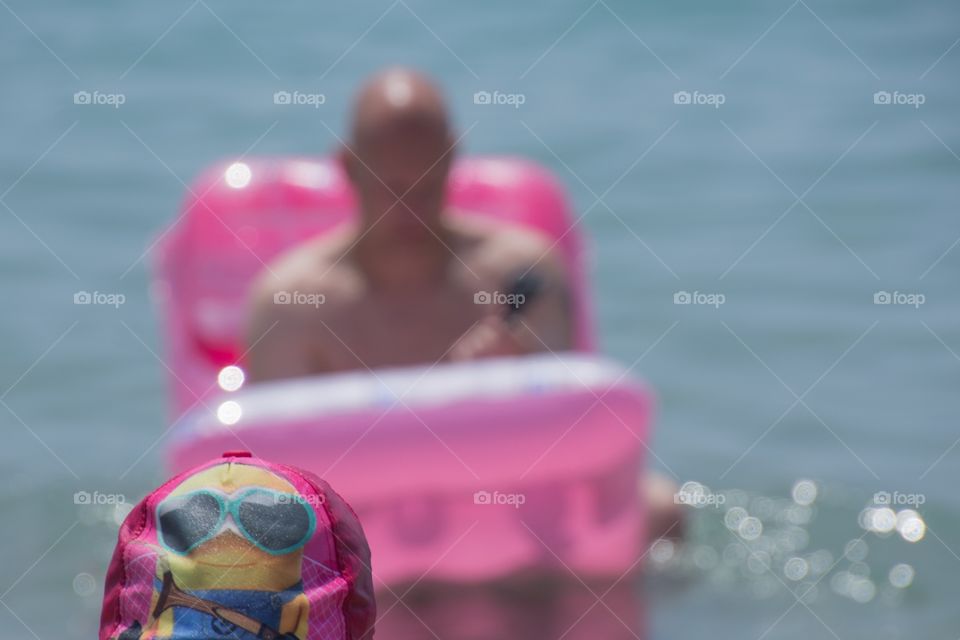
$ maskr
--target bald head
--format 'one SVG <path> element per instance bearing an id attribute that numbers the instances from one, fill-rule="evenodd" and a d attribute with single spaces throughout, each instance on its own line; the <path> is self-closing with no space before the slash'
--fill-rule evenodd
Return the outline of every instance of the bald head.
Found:
<path id="1" fill-rule="evenodd" d="M 354 146 L 363 150 L 387 144 L 405 143 L 416 139 L 420 145 L 448 144 L 450 135 L 447 112 L 441 92 L 433 82 L 421 73 L 406 68 L 392 68 L 377 74 L 365 83 L 358 93 L 353 112 L 352 135 Z"/>
<path id="2" fill-rule="evenodd" d="M 383 236 L 393 246 L 405 243 L 411 246 L 437 235 L 444 201 L 446 181 L 453 153 L 453 143 L 445 104 L 440 91 L 432 81 L 420 73 L 405 68 L 393 68 L 379 73 L 366 82 L 358 93 L 352 115 L 351 142 L 341 150 L 341 159 L 358 197 L 363 220 L 373 226 L 369 237 Z"/>

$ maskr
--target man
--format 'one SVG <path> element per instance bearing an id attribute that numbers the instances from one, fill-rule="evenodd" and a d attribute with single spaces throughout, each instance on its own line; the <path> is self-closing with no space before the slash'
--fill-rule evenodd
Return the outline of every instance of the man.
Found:
<path id="1" fill-rule="evenodd" d="M 550 350 L 569 350 L 572 345 L 571 312 L 564 268 L 546 238 L 517 227 L 446 215 L 443 210 L 445 185 L 456 146 L 439 90 L 423 76 L 401 68 L 378 74 L 361 89 L 355 107 L 350 141 L 340 150 L 340 160 L 356 192 L 360 211 L 358 223 L 298 248 L 270 268 L 256 284 L 249 336 L 248 372 L 253 381 L 336 371 L 459 360 Z M 537 297 L 522 309 L 519 322 L 505 322 L 503 306 L 475 303 L 475 295 L 482 291 L 506 292 L 528 270 L 539 282 Z M 274 294 L 284 290 L 325 296 L 323 306 L 274 304 Z"/>
<path id="2" fill-rule="evenodd" d="M 568 281 L 561 262 L 545 238 L 521 228 L 448 216 L 443 210 L 445 185 L 456 146 L 440 92 L 428 79 L 407 69 L 391 69 L 372 78 L 360 91 L 354 109 L 350 142 L 340 150 L 340 159 L 357 194 L 360 211 L 358 223 L 294 249 L 263 274 L 255 285 L 248 339 L 247 370 L 252 382 L 330 372 L 571 349 L 573 340 Z M 644 485 L 650 512 L 649 528 L 653 537 L 678 534 L 680 513 L 673 503 L 674 484 L 653 473 Z M 528 271 L 538 282 L 537 295 L 522 307 L 518 321 L 507 322 L 502 306 L 473 302 L 478 291 L 507 291 Z M 284 291 L 323 295 L 324 305 L 275 305 L 274 294 Z"/>

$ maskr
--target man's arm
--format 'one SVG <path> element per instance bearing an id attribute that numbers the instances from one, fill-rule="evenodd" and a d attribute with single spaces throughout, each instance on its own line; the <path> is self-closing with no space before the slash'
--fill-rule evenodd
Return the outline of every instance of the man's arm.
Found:
<path id="1" fill-rule="evenodd" d="M 573 306 L 567 274 L 559 255 L 545 244 L 538 242 L 522 245 L 522 251 L 515 246 L 506 251 L 495 251 L 500 283 L 499 294 L 510 294 L 520 276 L 537 284 L 515 311 L 500 305 L 490 307 L 491 313 L 464 336 L 451 351 L 449 359 L 459 361 L 487 357 L 506 356 L 548 351 L 565 351 L 573 348 Z"/>
<path id="2" fill-rule="evenodd" d="M 524 266 L 518 273 L 523 273 L 529 269 L 528 277 L 531 276 L 538 282 L 537 291 L 532 300 L 521 303 L 519 309 L 505 320 L 509 327 L 518 338 L 527 352 L 552 351 L 565 351 L 573 348 L 573 320 L 574 310 L 567 275 L 558 255 L 550 250 L 537 264 Z M 511 287 L 514 283 L 507 282 L 504 287 Z"/>
<path id="3" fill-rule="evenodd" d="M 247 375 L 251 382 L 303 376 L 319 372 L 313 348 L 313 339 L 309 314 L 316 311 L 315 307 L 295 304 L 289 298 L 289 291 L 284 291 L 279 288 L 275 279 L 271 277 L 261 277 L 254 286 L 246 335 L 247 351 L 245 361 Z"/>

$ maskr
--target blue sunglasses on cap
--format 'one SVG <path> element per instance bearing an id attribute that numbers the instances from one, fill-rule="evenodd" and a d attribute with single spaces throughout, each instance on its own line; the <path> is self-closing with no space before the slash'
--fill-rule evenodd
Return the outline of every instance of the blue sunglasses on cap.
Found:
<path id="1" fill-rule="evenodd" d="M 262 487 L 252 487 L 230 495 L 210 489 L 203 489 L 163 500 L 158 506 L 156 511 L 159 540 L 165 549 L 179 555 L 185 555 L 221 532 L 229 515 L 242 535 L 260 550 L 272 555 L 283 555 L 304 546 L 316 530 L 316 517 L 312 508 L 301 496 Z"/>

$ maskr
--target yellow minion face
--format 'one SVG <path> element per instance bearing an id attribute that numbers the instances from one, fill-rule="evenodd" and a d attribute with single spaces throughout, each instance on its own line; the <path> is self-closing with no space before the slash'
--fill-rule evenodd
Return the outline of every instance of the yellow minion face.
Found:
<path id="1" fill-rule="evenodd" d="M 165 560 L 177 583 L 183 589 L 239 589 L 278 591 L 300 582 L 303 547 L 315 531 L 316 519 L 312 508 L 288 481 L 261 467 L 241 463 L 229 462 L 209 468 L 184 480 L 158 506 L 156 511 L 158 539 L 166 551 Z"/>

